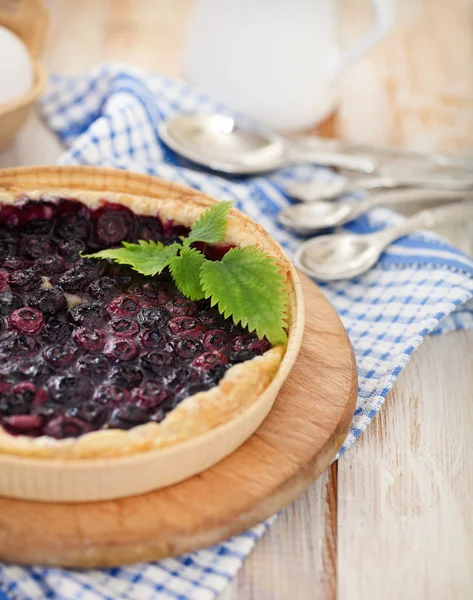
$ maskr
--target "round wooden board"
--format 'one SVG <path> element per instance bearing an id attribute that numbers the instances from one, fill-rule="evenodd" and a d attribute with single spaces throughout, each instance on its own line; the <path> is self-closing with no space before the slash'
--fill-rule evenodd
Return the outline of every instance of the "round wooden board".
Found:
<path id="1" fill-rule="evenodd" d="M 254 435 L 234 453 L 210 469 L 176 485 L 142 495 L 113 501 L 76 504 L 40 503 L 0 498 L 0 560 L 24 564 L 44 564 L 75 567 L 108 566 L 154 560 L 204 547 L 228 538 L 260 522 L 296 498 L 328 465 L 340 447 L 349 428 L 357 397 L 357 380 L 355 360 L 347 335 L 336 313 L 317 287 L 307 278 L 301 275 L 306 307 L 306 328 L 300 354 L 269 415 Z"/>

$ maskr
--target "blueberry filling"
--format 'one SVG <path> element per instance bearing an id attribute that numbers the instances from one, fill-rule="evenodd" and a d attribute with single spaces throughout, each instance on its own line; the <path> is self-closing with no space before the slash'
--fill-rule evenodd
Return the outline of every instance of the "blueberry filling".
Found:
<path id="1" fill-rule="evenodd" d="M 61 257 L 70 262 L 75 261 L 78 257 L 80 252 L 84 251 L 86 248 L 86 243 L 80 240 L 73 240 L 66 240 L 59 243 L 58 248 L 58 252 Z"/>
<path id="2" fill-rule="evenodd" d="M 42 281 L 41 276 L 32 269 L 18 270 L 11 273 L 8 279 L 9 287 L 15 292 L 20 293 L 34 290 L 40 287 Z"/>
<path id="3" fill-rule="evenodd" d="M 7 316 L 17 309 L 23 306 L 23 301 L 21 297 L 17 294 L 5 291 L 0 294 L 0 316 Z"/>
<path id="4" fill-rule="evenodd" d="M 31 294 L 28 300 L 28 305 L 37 309 L 45 317 L 49 317 L 66 311 L 68 307 L 66 298 L 60 290 L 56 288 L 52 288 L 50 289 L 40 289 Z"/>
<path id="5" fill-rule="evenodd" d="M 49 318 L 41 331 L 41 336 L 43 343 L 49 343 L 51 344 L 64 342 L 70 339 L 72 332 L 72 327 L 64 320 L 53 318 Z"/>
<path id="6" fill-rule="evenodd" d="M 105 378 L 110 368 L 110 362 L 106 356 L 102 354 L 96 354 L 88 353 L 83 355 L 77 360 L 76 369 L 78 373 L 94 379 Z"/>
<path id="7" fill-rule="evenodd" d="M 77 346 L 88 351 L 99 351 L 104 347 L 106 340 L 106 334 L 100 329 L 81 327 L 74 330 L 73 338 Z"/>
<path id="8" fill-rule="evenodd" d="M 40 274 L 46 276 L 55 276 L 64 272 L 67 268 L 66 264 L 64 260 L 58 256 L 53 255 L 39 257 L 34 265 L 35 270 Z"/>
<path id="9" fill-rule="evenodd" d="M 114 280 L 109 277 L 103 277 L 94 280 L 87 289 L 88 294 L 94 299 L 99 300 L 105 300 L 111 298 L 118 290 Z"/>
<path id="10" fill-rule="evenodd" d="M 225 319 L 206 301 L 193 302 L 181 294 L 166 271 L 155 278 L 144 277 L 127 267 L 104 261 L 81 259 L 79 252 L 115 246 L 123 241 L 152 240 L 171 243 L 189 230 L 170 221 L 162 223 L 158 217 L 136 216 L 124 206 L 108 204 L 93 212 L 78 201 L 62 200 L 55 204 L 46 202 L 26 202 L 17 206 L 4 206 L 0 211 L 0 425 L 12 435 L 47 436 L 62 439 L 105 428 L 128 429 L 149 422 L 159 422 L 186 397 L 217 385 L 230 367 L 261 354 L 271 347 L 267 339 L 259 340 L 255 335 Z M 220 260 L 229 247 L 201 246 L 208 259 Z"/>
<path id="11" fill-rule="evenodd" d="M 53 248 L 52 242 L 48 235 L 25 235 L 21 237 L 20 250 L 21 255 L 29 259 L 37 259 L 43 256 L 51 255 Z"/>
<path id="12" fill-rule="evenodd" d="M 57 284 L 64 291 L 70 293 L 77 293 L 85 290 L 86 287 L 90 284 L 92 279 L 88 273 L 81 269 L 71 268 L 62 274 L 58 279 Z"/>
<path id="13" fill-rule="evenodd" d="M 23 307 L 12 312 L 9 318 L 9 322 L 12 328 L 25 333 L 35 333 L 40 330 L 44 323 L 44 316 L 37 308 Z"/>

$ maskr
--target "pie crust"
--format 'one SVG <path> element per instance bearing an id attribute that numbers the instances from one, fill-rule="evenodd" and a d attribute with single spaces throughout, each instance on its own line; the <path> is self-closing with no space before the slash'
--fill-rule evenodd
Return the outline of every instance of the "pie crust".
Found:
<path id="1" fill-rule="evenodd" d="M 0 427 L 0 472 L 11 472 L 14 486 L 6 484 L 0 476 L 0 494 L 47 500 L 75 500 L 108 498 L 132 494 L 173 483 L 202 470 L 229 454 L 255 430 L 270 409 L 279 389 L 295 359 L 301 343 L 303 324 L 303 306 L 297 274 L 277 243 L 264 229 L 234 208 L 229 217 L 227 233 L 224 243 L 240 246 L 257 245 L 275 258 L 287 282 L 289 297 L 289 333 L 287 345 L 273 347 L 262 355 L 230 368 L 217 386 L 186 398 L 159 423 L 147 423 L 128 430 L 110 429 L 87 433 L 77 438 L 56 439 L 46 436 L 36 438 L 10 435 Z M 92 209 L 99 208 L 106 201 L 125 205 L 136 214 L 158 216 L 164 221 L 169 219 L 189 227 L 215 200 L 191 189 L 146 176 L 119 171 L 86 167 L 43 167 L 0 171 L 0 204 L 9 204 L 26 199 L 54 201 L 59 198 L 76 198 Z M 42 485 L 36 474 L 32 477 L 32 466 L 47 474 L 47 485 Z M 77 475 L 77 466 L 83 475 L 87 475 L 85 489 L 79 490 Z M 130 478 L 127 485 L 117 482 L 117 475 L 127 473 Z M 167 466 L 150 477 L 149 466 L 162 467 Z M 28 472 L 31 480 L 26 486 L 21 473 Z M 172 455 L 177 457 L 173 470 Z M 148 465 L 148 471 L 139 468 Z"/>

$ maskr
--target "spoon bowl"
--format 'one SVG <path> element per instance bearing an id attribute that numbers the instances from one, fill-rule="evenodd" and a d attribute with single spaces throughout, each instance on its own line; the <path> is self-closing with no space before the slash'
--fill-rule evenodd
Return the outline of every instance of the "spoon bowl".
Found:
<path id="1" fill-rule="evenodd" d="M 303 272 L 321 281 L 332 281 L 354 277 L 364 273 L 374 266 L 387 246 L 395 240 L 419 229 L 427 228 L 431 229 L 440 224 L 459 221 L 464 222 L 473 218 L 473 202 L 464 201 L 449 205 L 445 205 L 434 209 L 422 211 L 396 225 L 374 233 L 360 235 L 346 232 L 321 236 L 308 240 L 299 247 L 294 260 L 296 267 Z"/>
<path id="2" fill-rule="evenodd" d="M 346 176 L 339 175 L 336 180 L 328 182 L 307 182 L 291 181 L 285 184 L 284 189 L 289 196 L 302 202 L 318 202 L 335 199 L 344 193 L 348 188 L 349 184 L 349 180 Z"/>
<path id="3" fill-rule="evenodd" d="M 355 218 L 359 215 L 360 205 L 355 203 L 320 201 L 318 202 L 297 204 L 289 206 L 278 214 L 278 219 L 279 223 L 289 230 L 301 235 L 305 235 L 314 234 L 325 229 L 338 226 L 347 222 Z"/>
<path id="4" fill-rule="evenodd" d="M 192 161 L 215 170 L 230 174 L 248 174 L 268 171 L 278 168 L 284 162 L 285 154 L 285 146 L 281 139 L 277 136 L 265 130 L 246 127 L 243 123 L 236 122 L 232 117 L 216 113 L 208 114 L 187 114 L 179 115 L 159 124 L 159 134 L 162 140 L 175 151 Z"/>
<path id="5" fill-rule="evenodd" d="M 303 272 L 322 281 L 333 281 L 353 277 L 368 270 L 376 264 L 383 249 L 377 242 L 375 233 L 362 236 L 354 234 L 343 233 L 334 235 L 329 234 L 312 239 L 302 245 L 295 256 L 296 267 Z"/>
<path id="6" fill-rule="evenodd" d="M 456 201 L 460 199 L 473 199 L 472 195 L 463 190 L 434 190 L 413 189 L 409 190 L 380 192 L 370 195 L 358 201 L 329 201 L 307 202 L 288 206 L 278 214 L 279 223 L 288 229 L 300 235 L 316 234 L 325 229 L 343 225 L 357 218 L 377 206 L 394 206 L 415 202 Z"/>

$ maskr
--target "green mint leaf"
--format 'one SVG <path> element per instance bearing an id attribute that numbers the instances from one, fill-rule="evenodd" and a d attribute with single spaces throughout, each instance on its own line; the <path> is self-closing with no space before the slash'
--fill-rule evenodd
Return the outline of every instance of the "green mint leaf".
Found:
<path id="1" fill-rule="evenodd" d="M 257 248 L 249 246 L 242 248 L 235 248 L 228 251 L 221 261 L 205 261 L 201 268 L 201 282 L 206 298 L 210 298 L 212 306 L 217 305 L 219 312 L 227 318 L 231 316 L 235 324 L 241 323 L 243 327 L 247 326 L 250 332 L 255 330 L 259 338 L 266 336 L 273 345 L 285 343 L 287 336 L 285 332 L 287 296 L 283 278 L 275 260 Z"/>
<path id="2" fill-rule="evenodd" d="M 85 258 L 92 258 L 111 259 L 120 264 L 129 265 L 135 270 L 144 275 L 153 276 L 161 272 L 168 264 L 170 259 L 176 255 L 180 247 L 179 243 L 166 246 L 160 242 L 139 240 L 138 244 L 133 244 L 125 242 L 122 243 L 123 247 L 103 250 L 93 254 L 81 255 Z"/>
<path id="3" fill-rule="evenodd" d="M 204 242 L 210 244 L 214 244 L 222 240 L 225 236 L 227 225 L 227 217 L 233 203 L 229 201 L 221 201 L 204 212 L 192 226 L 186 245 L 192 242 L 197 241 Z"/>
<path id="4" fill-rule="evenodd" d="M 184 247 L 179 256 L 172 257 L 169 261 L 169 269 L 178 289 L 188 298 L 192 300 L 199 300 L 204 298 L 204 293 L 200 281 L 200 271 L 202 266 L 206 260 L 204 255 L 196 249 Z"/>

